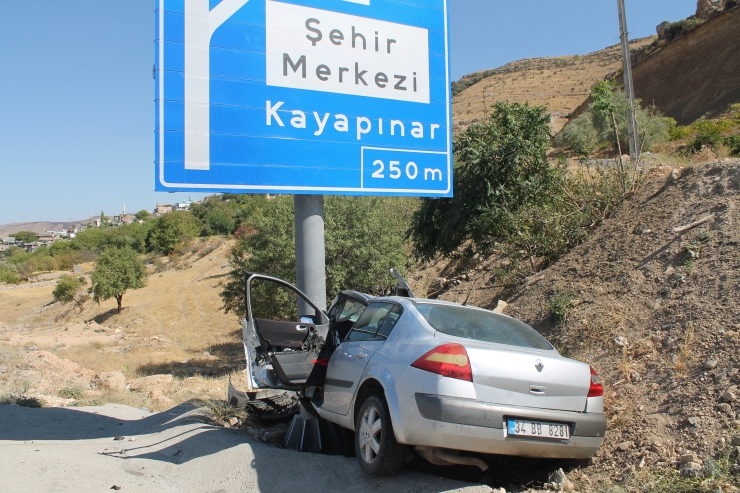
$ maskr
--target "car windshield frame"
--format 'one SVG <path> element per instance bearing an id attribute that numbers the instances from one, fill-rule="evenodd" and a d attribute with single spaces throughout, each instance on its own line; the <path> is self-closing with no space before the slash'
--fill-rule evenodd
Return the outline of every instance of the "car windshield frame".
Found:
<path id="1" fill-rule="evenodd" d="M 436 331 L 453 336 L 481 342 L 485 342 L 528 349 L 543 350 L 555 350 L 554 346 L 543 336 L 533 328 L 520 320 L 479 308 L 452 304 L 421 302 L 414 302 L 415 309 L 427 323 Z M 470 315 L 466 318 L 460 315 Z"/>

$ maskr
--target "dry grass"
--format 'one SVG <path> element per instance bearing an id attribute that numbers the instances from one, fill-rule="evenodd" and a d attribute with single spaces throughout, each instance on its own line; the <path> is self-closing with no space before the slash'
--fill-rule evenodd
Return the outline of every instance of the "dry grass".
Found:
<path id="1" fill-rule="evenodd" d="M 195 402 L 203 408 L 202 414 L 208 419 L 214 423 L 220 425 L 234 426 L 239 423 L 245 423 L 250 419 L 250 415 L 242 408 L 234 407 L 227 402 L 222 400 L 202 399 Z"/>
<path id="2" fill-rule="evenodd" d="M 578 108 L 590 95 L 591 86 L 609 74 L 621 69 L 621 51 L 618 45 L 583 56 L 523 60 L 510 64 L 511 72 L 492 75 L 469 87 L 461 93 L 454 97 L 453 112 L 453 120 L 458 124 L 484 118 L 493 103 L 504 100 L 539 105 L 547 105 L 552 115 L 552 130 L 557 133 L 568 120 L 570 114 Z M 653 38 L 631 43 L 633 49 L 652 42 Z M 570 65 L 557 67 L 558 61 L 561 64 L 574 62 Z"/>
<path id="3" fill-rule="evenodd" d="M 172 401 L 134 392 L 89 392 L 80 400 L 94 403 L 117 402 L 153 409 L 159 409 L 195 398 L 215 398 L 225 396 L 227 376 L 245 365 L 240 326 L 236 318 L 221 311 L 220 282 L 228 271 L 224 266 L 229 243 L 220 238 L 203 242 L 199 241 L 181 256 L 179 264 L 189 267 L 150 274 L 146 288 L 126 293 L 123 300 L 124 311 L 117 315 L 115 299 L 97 305 L 89 303 L 82 314 L 68 310 L 59 304 L 51 304 L 53 285 L 0 292 L 0 365 L 15 369 L 15 364 L 2 362 L 2 352 L 23 354 L 23 348 L 33 345 L 96 372 L 122 371 L 127 380 L 154 374 L 172 374 L 175 378 L 162 395 Z M 8 384 L 8 373 L 0 373 L 0 394 Z M 54 397 L 64 386 L 54 390 Z"/>
<path id="4" fill-rule="evenodd" d="M 679 350 L 674 366 L 675 371 L 680 374 L 687 374 L 692 354 L 692 347 L 695 342 L 695 335 L 692 322 L 689 325 L 684 333 L 682 341 L 678 346 Z"/>
<path id="5" fill-rule="evenodd" d="M 632 371 L 632 365 L 628 350 L 627 344 L 626 342 L 622 349 L 622 357 L 620 362 L 619 369 L 622 375 L 623 379 L 628 380 L 630 379 Z"/>

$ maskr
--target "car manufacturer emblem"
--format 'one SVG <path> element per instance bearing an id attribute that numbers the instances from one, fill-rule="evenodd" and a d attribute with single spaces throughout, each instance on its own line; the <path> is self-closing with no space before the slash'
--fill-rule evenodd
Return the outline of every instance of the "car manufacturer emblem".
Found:
<path id="1" fill-rule="evenodd" d="M 544 365 L 542 361 L 538 359 L 537 359 L 535 363 L 535 368 L 536 368 L 538 372 L 542 372 Z"/>

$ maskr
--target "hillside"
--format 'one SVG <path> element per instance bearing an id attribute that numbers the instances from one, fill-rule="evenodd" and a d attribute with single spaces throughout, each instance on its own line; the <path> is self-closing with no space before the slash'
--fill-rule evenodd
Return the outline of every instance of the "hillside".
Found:
<path id="1" fill-rule="evenodd" d="M 176 262 L 156 269 L 149 267 L 150 274 L 145 288 L 125 293 L 122 314 L 116 314 L 116 301 L 112 299 L 96 305 L 90 300 L 81 314 L 71 306 L 52 302 L 53 283 L 0 287 L 0 400 L 25 391 L 28 395 L 56 405 L 62 389 L 79 389 L 75 399 L 85 402 L 120 402 L 157 409 L 167 408 L 190 399 L 210 396 L 223 398 L 228 375 L 245 362 L 238 321 L 233 315 L 226 315 L 221 309 L 220 284 L 228 271 L 227 255 L 229 244 L 218 238 L 202 242 L 197 240 Z M 127 392 L 124 385 L 151 375 L 175 375 L 152 377 L 140 385 L 140 391 Z M 117 378 L 125 384 L 109 387 L 101 381 L 109 378 L 105 372 L 122 372 Z M 8 368 L 24 368 L 20 371 L 8 372 Z M 67 395 L 66 403 L 76 400 Z"/>
<path id="2" fill-rule="evenodd" d="M 710 19 L 689 33 L 659 49 L 633 67 L 635 94 L 646 103 L 656 105 L 667 116 L 674 118 L 681 125 L 689 124 L 706 115 L 715 115 L 732 103 L 740 101 L 740 15 L 740 8 L 736 8 Z"/>
<path id="3" fill-rule="evenodd" d="M 55 230 L 66 229 L 77 224 L 85 224 L 89 221 L 86 219 L 82 220 L 69 222 L 55 222 L 45 221 L 21 223 L 12 223 L 0 225 L 0 238 L 21 231 L 30 231 L 36 233 L 44 233 L 48 231 Z"/>
<path id="4" fill-rule="evenodd" d="M 548 337 L 566 355 L 591 363 L 605 380 L 609 425 L 604 446 L 585 473 L 593 479 L 626 480 L 630 467 L 645 467 L 646 474 L 674 467 L 671 463 L 688 450 L 703 460 L 728 449 L 740 423 L 734 420 L 739 409 L 740 357 L 740 159 L 724 160 L 682 169 L 665 165 L 654 169 L 646 183 L 616 215 L 604 223 L 590 239 L 544 271 L 530 277 L 523 287 L 512 293 L 499 285 L 497 272 L 511 267 L 506 259 L 477 257 L 466 264 L 442 260 L 419 267 L 411 286 L 421 293 L 435 291 L 431 284 L 447 284 L 447 291 L 439 298 L 493 308 L 501 298 L 508 302 L 507 313 L 526 321 Z M 556 326 L 551 317 L 553 303 L 568 314 L 563 324 Z M 707 218 L 701 225 L 681 232 L 674 229 Z M 607 490 L 587 481 L 583 488 L 597 492 Z M 434 276 L 449 276 L 446 283 Z"/>
<path id="5" fill-rule="evenodd" d="M 592 84 L 621 69 L 621 50 L 618 44 L 586 55 L 530 59 L 513 62 L 494 70 L 492 74 L 469 86 L 453 98 L 453 120 L 456 127 L 468 125 L 483 118 L 492 104 L 501 100 L 506 100 L 537 105 L 547 105 L 551 112 L 553 132 L 557 132 L 566 124 L 571 113 L 588 98 Z M 637 50 L 651 43 L 654 37 L 631 41 L 631 49 Z M 474 80 L 488 72 L 471 74 L 458 81 L 466 84 L 469 79 Z"/>

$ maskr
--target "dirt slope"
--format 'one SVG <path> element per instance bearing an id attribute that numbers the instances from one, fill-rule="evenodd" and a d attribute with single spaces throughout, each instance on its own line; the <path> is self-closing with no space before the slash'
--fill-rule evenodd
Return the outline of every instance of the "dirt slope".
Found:
<path id="1" fill-rule="evenodd" d="M 568 120 L 570 114 L 589 96 L 591 87 L 596 82 L 621 69 L 621 48 L 615 45 L 588 55 L 529 59 L 511 63 L 497 69 L 495 74 L 485 78 L 468 88 L 453 98 L 453 120 L 456 126 L 466 126 L 483 118 L 496 101 L 511 101 L 541 105 L 547 105 L 551 111 L 553 132 L 558 132 Z M 636 50 L 652 42 L 654 38 L 646 38 L 632 41 L 631 48 Z"/>
<path id="2" fill-rule="evenodd" d="M 648 104 L 655 103 L 664 114 L 673 118 L 683 125 L 692 123 L 703 116 L 721 111 L 730 104 L 740 100 L 740 14 L 740 8 L 736 8 L 709 20 L 691 32 L 658 50 L 632 68 L 636 95 Z"/>
<path id="3" fill-rule="evenodd" d="M 667 467 L 686 449 L 705 458 L 725 448 L 736 434 L 740 373 L 740 169 L 740 160 L 735 158 L 682 169 L 665 166 L 657 168 L 636 195 L 588 241 L 549 268 L 531 278 L 525 287 L 507 298 L 507 312 L 531 324 L 550 339 L 563 354 L 592 364 L 606 381 L 609 424 L 605 445 L 586 472 L 595 476 L 605 471 L 614 479 L 622 476 L 630 466 Z M 469 296 L 472 304 L 493 307 L 504 292 L 493 280 L 503 261 L 499 259 L 477 259 L 464 268 L 441 262 L 434 264 L 435 271 L 418 272 L 414 288 L 428 292 L 432 277 L 441 273 L 457 278 L 440 298 L 461 301 Z M 549 304 L 559 292 L 567 304 L 568 317 L 559 327 L 551 319 Z M 708 217 L 707 222 L 681 233 L 673 229 Z"/>

